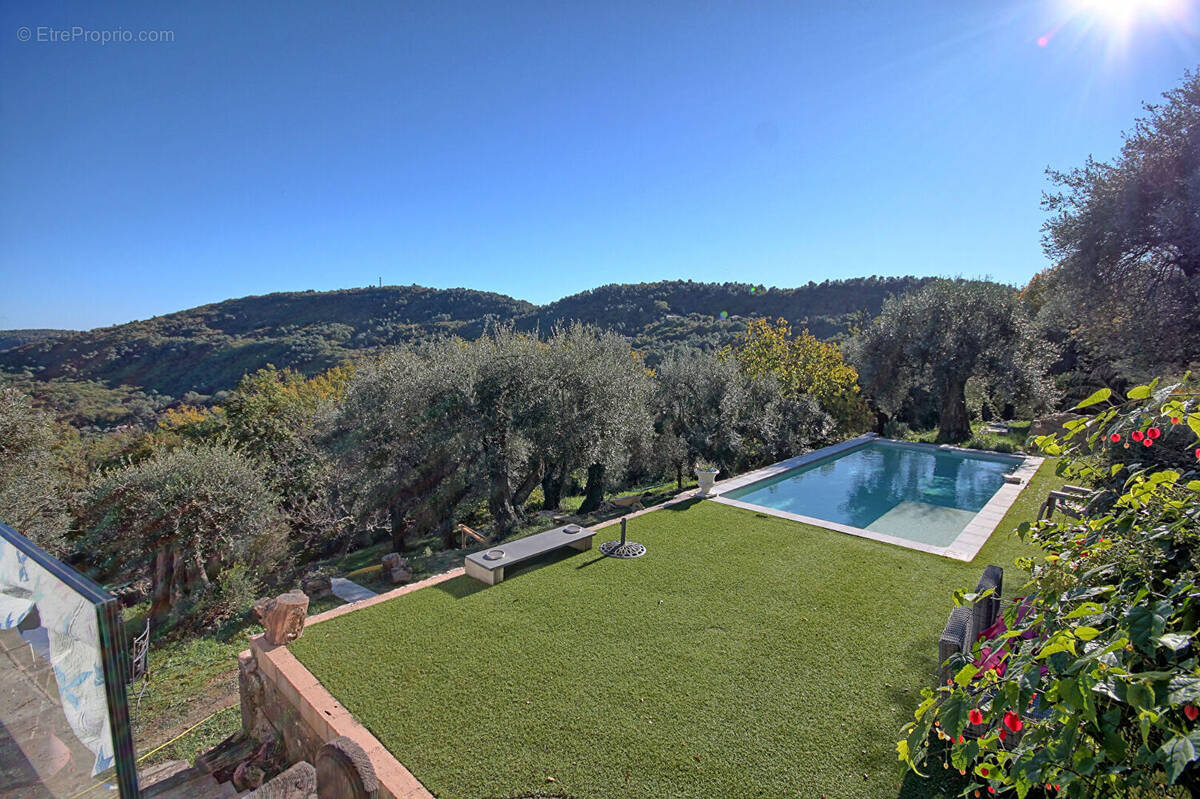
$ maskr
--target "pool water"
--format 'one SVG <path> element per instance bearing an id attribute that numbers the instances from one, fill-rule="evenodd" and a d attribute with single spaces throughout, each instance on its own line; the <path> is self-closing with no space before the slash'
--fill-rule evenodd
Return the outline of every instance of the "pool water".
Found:
<path id="1" fill-rule="evenodd" d="M 914 446 L 896 442 L 875 441 L 743 487 L 724 492 L 721 496 L 750 504 L 881 533 L 933 546 L 949 546 L 1005 482 L 1004 478 L 1021 464 L 1020 458 Z"/>

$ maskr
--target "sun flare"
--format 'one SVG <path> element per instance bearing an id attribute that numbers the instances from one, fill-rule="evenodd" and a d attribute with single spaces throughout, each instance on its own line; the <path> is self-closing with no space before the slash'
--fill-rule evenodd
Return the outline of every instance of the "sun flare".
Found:
<path id="1" fill-rule="evenodd" d="M 1077 14 L 1090 16 L 1094 22 L 1123 31 L 1149 17 L 1161 18 L 1171 16 L 1178 12 L 1181 0 L 1074 0 Z"/>

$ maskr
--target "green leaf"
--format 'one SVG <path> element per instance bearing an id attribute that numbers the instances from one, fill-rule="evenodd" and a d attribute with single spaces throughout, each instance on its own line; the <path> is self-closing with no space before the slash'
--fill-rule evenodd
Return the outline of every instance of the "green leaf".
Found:
<path id="1" fill-rule="evenodd" d="M 1075 643 L 1075 639 L 1071 634 L 1064 631 L 1061 631 L 1053 636 L 1042 650 L 1037 654 L 1036 659 L 1044 659 L 1059 652 L 1069 652 L 1073 655 L 1076 654 Z"/>
<path id="2" fill-rule="evenodd" d="M 1200 678 L 1189 676 L 1178 676 L 1171 679 L 1168 685 L 1168 702 L 1172 705 L 1183 705 L 1200 699 Z"/>
<path id="3" fill-rule="evenodd" d="M 1121 709 L 1115 709 L 1103 715 L 1102 733 L 1103 737 L 1103 747 L 1107 758 L 1114 763 L 1119 763 L 1123 761 L 1127 753 L 1128 745 L 1120 733 L 1121 721 Z"/>
<path id="4" fill-rule="evenodd" d="M 1165 633 L 1156 637 L 1155 640 L 1159 645 L 1166 647 L 1174 651 L 1178 651 L 1186 647 L 1190 642 L 1193 636 L 1179 633 Z"/>
<path id="5" fill-rule="evenodd" d="M 1080 626 L 1073 629 L 1075 636 L 1084 641 L 1091 641 L 1100 634 L 1100 630 L 1089 626 Z"/>
<path id="6" fill-rule="evenodd" d="M 1103 611 L 1103 607 L 1099 604 L 1095 602 L 1084 602 L 1077 608 L 1066 615 L 1065 619 L 1072 619 L 1096 615 Z"/>
<path id="7" fill-rule="evenodd" d="M 1131 608 L 1126 617 L 1131 640 L 1137 646 L 1148 654 L 1153 654 L 1153 639 L 1165 631 L 1167 615 L 1170 611 L 1170 604 L 1164 601 L 1159 601 L 1152 606 L 1138 605 Z"/>
<path id="8" fill-rule="evenodd" d="M 954 693 L 943 704 L 939 715 L 943 728 L 947 734 L 955 738 L 962 734 L 970 708 L 965 704 L 962 694 Z"/>
<path id="9" fill-rule="evenodd" d="M 1193 491 L 1200 492 L 1200 480 L 1191 480 L 1185 485 L 1188 489 Z"/>
<path id="10" fill-rule="evenodd" d="M 1197 752 L 1193 741 L 1187 736 L 1178 735 L 1164 743 L 1157 752 L 1166 771 L 1170 783 L 1174 784 L 1189 764 L 1197 759 Z"/>
<path id="11" fill-rule="evenodd" d="M 1128 685 L 1126 692 L 1126 702 L 1138 710 L 1151 709 L 1154 707 L 1154 695 L 1152 690 L 1147 686 L 1140 682 L 1133 682 Z"/>
<path id="12" fill-rule="evenodd" d="M 1075 406 L 1076 409 L 1086 408 L 1104 401 L 1108 399 L 1112 393 L 1111 389 L 1107 388 L 1101 388 Z"/>
<path id="13" fill-rule="evenodd" d="M 1200 414 L 1193 413 L 1188 415 L 1188 426 L 1197 437 L 1200 438 Z"/>
<path id="14" fill-rule="evenodd" d="M 972 664 L 965 664 L 956 674 L 954 678 L 955 682 L 961 686 L 966 686 L 975 676 L 979 672 L 979 668 Z"/>
<path id="15" fill-rule="evenodd" d="M 1127 395 L 1128 399 L 1133 400 L 1139 400 L 1148 398 L 1151 394 L 1151 388 L 1147 385 L 1139 385 L 1130 390 Z"/>

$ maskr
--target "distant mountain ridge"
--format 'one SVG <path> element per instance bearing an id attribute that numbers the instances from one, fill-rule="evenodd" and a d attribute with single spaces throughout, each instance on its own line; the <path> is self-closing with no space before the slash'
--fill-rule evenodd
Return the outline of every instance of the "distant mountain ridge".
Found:
<path id="1" fill-rule="evenodd" d="M 929 277 L 869 277 L 782 289 L 735 283 L 699 283 L 688 281 L 606 285 L 540 306 L 499 294 L 466 289 L 435 289 L 418 286 L 389 286 L 321 292 L 287 292 L 228 300 L 141 321 L 88 331 L 0 331 L 0 371 L 34 381 L 94 381 L 109 387 L 125 386 L 177 398 L 191 392 L 204 396 L 234 387 L 242 375 L 271 363 L 312 374 L 379 347 L 450 335 L 475 338 L 495 323 L 511 323 L 523 330 L 548 330 L 557 324 L 581 321 L 623 333 L 653 361 L 666 352 L 686 346 L 716 347 L 734 341 L 750 316 L 782 317 L 827 339 L 842 334 L 855 316 L 875 315 L 886 297 L 923 284 Z"/>
<path id="2" fill-rule="evenodd" d="M 74 332 L 67 330 L 45 329 L 15 329 L 13 330 L 0 330 L 0 352 L 20 346 L 35 341 L 63 334 Z"/>

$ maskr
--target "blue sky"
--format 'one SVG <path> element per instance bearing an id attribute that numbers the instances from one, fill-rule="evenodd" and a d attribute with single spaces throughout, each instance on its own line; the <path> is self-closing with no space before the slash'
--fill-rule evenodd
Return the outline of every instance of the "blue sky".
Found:
<path id="1" fill-rule="evenodd" d="M 1045 169 L 1113 157 L 1144 100 L 1154 100 L 1200 62 L 1198 0 L 1141 0 L 1124 26 L 1104 10 L 1118 0 L 867 3 L 347 3 L 290 1 L 277 3 L 3 3 L 0 19 L 0 328 L 102 326 L 248 294 L 386 283 L 473 287 L 544 302 L 604 283 L 667 279 L 736 280 L 780 286 L 869 274 L 962 274 L 1022 283 L 1046 264 L 1039 245 Z M 111 31 L 169 31 L 175 41 L 154 43 L 86 41 Z"/>

